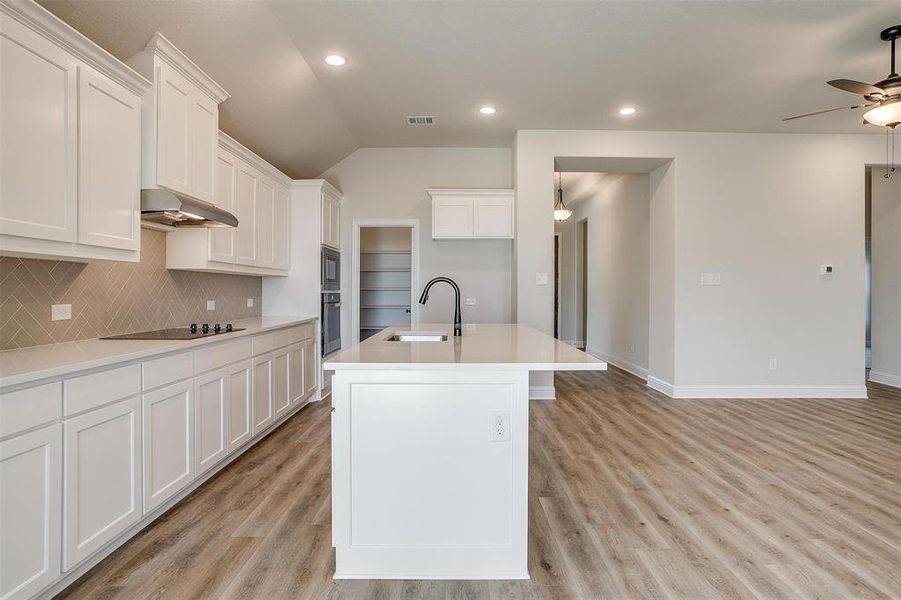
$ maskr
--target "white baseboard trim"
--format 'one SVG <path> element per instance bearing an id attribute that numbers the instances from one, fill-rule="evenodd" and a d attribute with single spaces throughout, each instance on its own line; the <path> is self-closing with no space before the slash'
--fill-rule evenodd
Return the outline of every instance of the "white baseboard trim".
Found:
<path id="1" fill-rule="evenodd" d="M 656 377 L 648 375 L 647 380 L 647 386 L 670 397 L 674 397 L 674 385 Z"/>
<path id="2" fill-rule="evenodd" d="M 529 400 L 552 400 L 556 398 L 555 390 L 555 386 L 551 385 L 552 386 L 529 386 Z"/>
<path id="3" fill-rule="evenodd" d="M 867 399 L 867 390 L 865 385 L 752 385 L 742 386 L 720 385 L 674 385 L 672 397 L 679 399 L 718 398 L 735 399 L 774 398 L 810 398 L 833 399 Z"/>
<path id="4" fill-rule="evenodd" d="M 610 355 L 598 349 L 589 347 L 585 351 L 589 354 L 606 362 L 630 373 L 644 380 L 648 380 L 648 371 L 647 369 L 629 361 L 615 356 Z"/>
<path id="5" fill-rule="evenodd" d="M 585 347 L 585 343 L 584 341 L 576 340 L 559 340 L 562 341 L 562 342 L 575 347 L 579 347 L 580 348 Z"/>
<path id="6" fill-rule="evenodd" d="M 894 387 L 901 388 L 901 376 L 877 371 L 871 370 L 869 374 L 869 380 L 880 384 Z"/>

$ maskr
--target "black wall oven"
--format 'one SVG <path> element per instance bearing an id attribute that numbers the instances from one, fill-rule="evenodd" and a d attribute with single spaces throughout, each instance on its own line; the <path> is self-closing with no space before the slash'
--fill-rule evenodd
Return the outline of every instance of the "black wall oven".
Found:
<path id="1" fill-rule="evenodd" d="M 322 340 L 322 355 L 325 356 L 341 348 L 340 306 L 341 308 L 340 294 L 333 292 L 322 292 L 321 322 Z"/>
<path id="2" fill-rule="evenodd" d="M 334 291 L 336 292 L 340 290 L 340 253 L 336 250 L 324 246 L 321 251 L 321 282 L 323 291 Z"/>

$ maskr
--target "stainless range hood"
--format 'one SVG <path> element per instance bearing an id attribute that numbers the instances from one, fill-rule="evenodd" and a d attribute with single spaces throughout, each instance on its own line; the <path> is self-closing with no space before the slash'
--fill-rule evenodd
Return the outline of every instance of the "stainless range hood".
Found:
<path id="1" fill-rule="evenodd" d="M 238 219 L 232 214 L 209 203 L 194 199 L 181 197 L 165 189 L 156 188 L 141 190 L 141 216 L 142 220 L 156 223 L 173 227 L 237 227 Z"/>

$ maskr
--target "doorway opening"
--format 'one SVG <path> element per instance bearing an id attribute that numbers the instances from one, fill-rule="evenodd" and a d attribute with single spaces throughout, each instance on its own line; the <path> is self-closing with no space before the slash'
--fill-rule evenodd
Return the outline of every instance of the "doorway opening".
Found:
<path id="1" fill-rule="evenodd" d="M 901 388 L 901 284 L 901 244 L 901 177 L 896 173 L 887 179 L 885 166 L 866 167 L 865 204 L 865 284 L 866 296 L 865 371 L 869 381 Z"/>
<path id="2" fill-rule="evenodd" d="M 378 222 L 354 221 L 354 235 L 353 318 L 352 322 L 354 342 L 362 341 L 388 326 L 409 326 L 416 322 L 416 304 L 413 295 L 418 287 L 418 222 Z"/>

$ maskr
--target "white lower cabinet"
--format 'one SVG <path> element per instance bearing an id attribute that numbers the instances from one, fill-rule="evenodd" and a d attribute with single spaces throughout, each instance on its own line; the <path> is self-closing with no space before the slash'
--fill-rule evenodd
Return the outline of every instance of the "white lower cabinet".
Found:
<path id="1" fill-rule="evenodd" d="M 193 383 L 188 380 L 143 395 L 143 481 L 144 513 L 148 513 L 189 484 L 194 479 Z"/>
<path id="2" fill-rule="evenodd" d="M 195 473 L 199 475 L 213 466 L 228 453 L 228 423 L 229 401 L 229 368 L 224 368 L 199 377 L 195 381 Z"/>
<path id="3" fill-rule="evenodd" d="M 278 418 L 286 412 L 292 405 L 291 401 L 289 379 L 289 354 L 287 350 L 284 350 L 274 353 L 272 360 L 272 398 L 275 418 Z"/>
<path id="4" fill-rule="evenodd" d="M 141 397 L 134 397 L 63 421 L 65 467 L 64 468 L 63 535 L 63 570 L 69 570 L 139 520 L 142 516 Z"/>
<path id="5" fill-rule="evenodd" d="M 306 399 L 315 390 L 317 383 L 316 354 L 316 346 L 312 338 L 292 346 L 288 349 L 289 385 L 290 404 L 294 406 Z"/>
<path id="6" fill-rule="evenodd" d="M 303 354 L 304 359 L 303 366 L 303 377 L 304 385 L 303 398 L 308 397 L 317 387 L 316 345 L 312 338 L 302 343 L 304 351 Z"/>
<path id="7" fill-rule="evenodd" d="M 253 436 L 252 369 L 250 360 L 228 367 L 228 413 L 227 417 L 228 429 L 227 447 L 230 452 L 249 440 Z"/>
<path id="8" fill-rule="evenodd" d="M 273 360 L 269 354 L 253 359 L 253 431 L 254 435 L 267 427 L 274 420 L 272 396 L 272 382 Z"/>
<path id="9" fill-rule="evenodd" d="M 29 598 L 57 579 L 61 574 L 60 555 L 61 532 L 60 513 L 62 489 L 61 462 L 61 425 L 57 423 L 19 436 L 0 443 L 0 531 L 4 540 L 0 547 L 0 599 Z"/>

